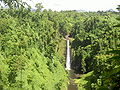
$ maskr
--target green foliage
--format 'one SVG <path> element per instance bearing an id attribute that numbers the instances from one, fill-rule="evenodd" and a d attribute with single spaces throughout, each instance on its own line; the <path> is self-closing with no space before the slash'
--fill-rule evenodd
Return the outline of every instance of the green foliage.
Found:
<path id="1" fill-rule="evenodd" d="M 0 0 L 2 2 L 6 5 L 10 7 L 8 8 L 19 7 L 21 1 L 22 3 L 22 0 L 21 0 Z"/>
<path id="2" fill-rule="evenodd" d="M 93 71 L 90 72 L 81 76 L 80 75 L 80 79 L 76 79 L 75 82 L 75 84 L 76 82 L 78 86 L 78 90 L 91 90 L 92 88 L 91 87 L 91 83 L 93 79 L 94 81 L 93 72 Z"/>
<path id="3" fill-rule="evenodd" d="M 39 11 L 37 12 L 41 11 L 42 7 L 43 9 L 42 3 L 37 3 L 35 7 L 38 9 L 35 11 Z"/>
<path id="4" fill-rule="evenodd" d="M 96 75 L 97 82 L 98 80 L 102 81 L 100 83 L 102 84 L 98 85 L 97 83 L 93 84 L 99 89 L 105 88 L 108 89 L 115 89 L 117 90 L 119 87 L 119 79 L 120 75 L 119 77 L 120 71 L 120 63 L 119 59 L 120 57 L 118 53 L 120 52 L 119 50 L 112 50 L 114 51 L 110 51 L 109 53 L 113 53 L 114 54 L 104 55 L 100 55 L 96 56 L 96 60 L 97 60 L 96 66 L 94 70 L 94 75 Z"/>
<path id="5" fill-rule="evenodd" d="M 74 67 L 79 73 L 81 72 L 83 73 L 91 71 L 94 65 L 93 66 L 94 58 L 95 56 L 100 54 L 103 53 L 104 53 L 108 50 L 112 49 L 116 49 L 119 44 L 120 38 L 119 40 L 120 29 L 118 28 L 116 28 L 112 27 L 116 24 L 118 24 L 118 20 L 117 22 L 116 18 L 112 18 L 111 16 L 109 16 L 109 13 L 105 13 L 105 15 L 100 15 L 99 13 L 95 13 L 89 17 L 84 19 L 83 21 L 79 21 L 79 25 L 78 23 L 75 23 L 75 25 L 74 29 L 75 29 L 71 34 L 73 35 L 74 39 L 74 41 L 72 43 L 72 47 L 74 50 L 75 51 L 74 62 L 78 63 L 78 59 L 79 61 L 79 68 L 78 66 L 74 66 Z M 110 15 L 112 15 L 114 17 L 118 15 L 116 15 L 111 13 Z"/>
<path id="6" fill-rule="evenodd" d="M 82 85 L 83 86 L 78 86 L 78 88 L 81 88 L 87 90 L 92 90 L 90 89 L 95 90 L 118 90 L 120 88 L 119 84 L 120 84 L 119 80 L 120 76 L 120 51 L 118 45 L 119 47 L 119 43 L 115 43 L 119 41 L 119 27 L 116 27 L 116 25 L 113 29 L 111 26 L 110 32 L 108 29 L 104 34 L 106 35 L 104 37 L 99 36 L 97 39 L 99 40 L 98 45 L 99 43 L 102 44 L 98 47 L 100 48 L 98 53 L 95 54 L 92 61 L 93 61 L 92 65 L 93 65 L 92 69 L 94 72 L 91 77 L 92 77 L 92 80 L 88 79 L 87 81 L 86 79 L 86 82 L 81 84 L 82 83 L 78 82 L 78 85 Z M 87 86 L 90 88 L 82 87 L 85 86 L 87 82 L 91 82 Z M 82 79 L 85 76 L 81 77 L 78 81 Z M 114 36 L 110 36 L 111 33 Z M 100 37 L 102 38 L 102 40 L 99 39 L 99 38 Z M 113 44 L 111 44 L 107 42 L 111 42 Z M 91 40 L 94 42 L 94 39 Z M 90 74 L 88 73 L 84 75 Z M 105 39 L 103 38 L 107 38 L 108 39 Z M 108 25 L 110 26 L 112 24 Z M 96 34 L 98 33 L 93 33 Z M 107 43 L 106 45 L 104 44 Z M 94 47 L 93 49 L 95 49 Z M 112 25 L 113 26 L 115 25 Z M 112 39 L 114 40 L 111 40 Z"/>
<path id="7" fill-rule="evenodd" d="M 10 11 L 15 12 L 12 14 L 8 11 L 10 10 L 3 9 L 5 10 L 1 10 L 0 21 L 0 72 L 0 90 L 17 90 L 15 89 L 22 90 L 66 90 L 68 81 L 66 73 L 62 64 L 60 63 L 63 58 L 63 54 L 60 55 L 58 54 L 62 52 L 58 52 L 56 51 L 60 48 L 62 48 L 57 46 L 59 42 L 61 42 L 60 36 L 57 32 L 59 31 L 54 29 L 54 22 L 48 20 L 48 17 L 46 12 L 40 13 L 36 12 L 32 12 L 27 9 L 23 8 L 25 9 L 11 9 Z M 17 13 L 20 13 L 16 15 L 13 15 Z"/>
<path id="8" fill-rule="evenodd" d="M 44 7 L 40 4 L 42 3 L 36 5 L 36 12 L 30 10 L 31 8 L 30 6 L 20 0 L 0 0 L 0 1 L 5 3 L 5 5 L 9 6 L 9 9 L 3 9 L 5 8 L 0 9 L 0 90 L 32 90 L 66 90 L 68 81 L 66 73 L 64 69 L 65 59 L 65 42 L 63 39 L 65 35 L 69 35 L 73 38 L 71 42 L 72 64 L 72 68 L 78 73 L 85 74 L 79 79 L 75 81 L 78 83 L 78 88 L 84 90 L 89 90 L 93 89 L 93 90 L 118 89 L 119 87 L 119 83 L 118 78 L 119 80 L 120 67 L 119 65 L 120 51 L 118 47 L 120 43 L 120 31 L 118 17 L 116 21 L 118 14 L 117 12 L 88 12 L 64 11 L 58 12 L 50 10 L 40 10 Z"/>

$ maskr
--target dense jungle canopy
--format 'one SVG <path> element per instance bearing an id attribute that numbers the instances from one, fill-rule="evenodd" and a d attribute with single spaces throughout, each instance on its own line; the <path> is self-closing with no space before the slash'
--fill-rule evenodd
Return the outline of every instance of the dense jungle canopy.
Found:
<path id="1" fill-rule="evenodd" d="M 71 62 L 72 68 L 76 74 L 82 74 L 80 78 L 74 80 L 77 84 L 79 90 L 119 90 L 120 86 L 120 19 L 119 12 L 109 11 L 87 12 L 67 11 L 60 11 L 60 12 L 49 10 L 44 9 L 41 3 L 36 4 L 36 10 L 32 10 L 32 8 L 26 3 L 19 0 L 0 0 L 0 1 L 4 3 L 5 7 L 0 6 L 0 90 L 67 90 L 67 85 L 69 81 L 67 71 L 65 71 L 65 64 L 66 46 L 65 35 L 67 35 L 71 38 L 70 43 L 72 61 Z M 118 10 L 120 10 L 120 6 L 118 6 Z"/>

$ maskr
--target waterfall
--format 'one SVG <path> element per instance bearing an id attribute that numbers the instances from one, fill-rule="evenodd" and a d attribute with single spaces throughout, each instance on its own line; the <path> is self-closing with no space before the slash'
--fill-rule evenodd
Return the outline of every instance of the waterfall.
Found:
<path id="1" fill-rule="evenodd" d="M 69 39 L 65 39 L 67 40 L 67 50 L 66 63 L 66 70 L 70 70 L 70 52 L 69 43 Z"/>

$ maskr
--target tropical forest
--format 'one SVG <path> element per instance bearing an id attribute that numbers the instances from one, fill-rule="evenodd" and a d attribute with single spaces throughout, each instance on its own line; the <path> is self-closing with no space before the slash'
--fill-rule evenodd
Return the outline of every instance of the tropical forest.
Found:
<path id="1" fill-rule="evenodd" d="M 120 5 L 116 6 L 118 11 L 112 11 L 110 10 L 106 11 L 102 11 L 92 12 L 72 10 L 60 11 L 54 11 L 50 9 L 49 10 L 45 9 L 42 3 L 37 3 L 35 11 L 29 4 L 20 0 L 0 0 L 1 4 L 0 5 L 0 90 L 120 90 Z M 70 60 L 67 65 L 70 65 L 70 67 L 66 68 L 66 58 L 69 51 L 69 54 Z M 73 86 L 77 89 L 72 89 Z"/>

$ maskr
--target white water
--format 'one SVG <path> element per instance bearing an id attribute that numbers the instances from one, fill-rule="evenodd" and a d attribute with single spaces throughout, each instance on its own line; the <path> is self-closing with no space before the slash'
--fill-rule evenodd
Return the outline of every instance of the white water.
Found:
<path id="1" fill-rule="evenodd" d="M 70 70 L 70 52 L 69 43 L 69 39 L 67 39 L 67 50 L 66 63 L 66 70 Z"/>

